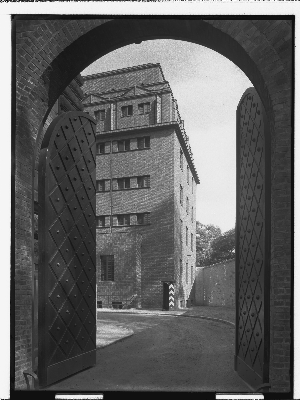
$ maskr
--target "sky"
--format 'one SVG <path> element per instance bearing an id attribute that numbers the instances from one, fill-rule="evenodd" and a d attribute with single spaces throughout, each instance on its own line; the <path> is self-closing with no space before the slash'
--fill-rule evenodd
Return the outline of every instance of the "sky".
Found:
<path id="1" fill-rule="evenodd" d="M 235 117 L 237 105 L 245 90 L 253 85 L 247 77 L 235 64 L 215 51 L 199 45 L 188 42 L 173 40 L 154 40 L 126 46 L 114 51 L 99 59 L 83 71 L 81 75 L 86 75 L 149 63 L 160 63 L 166 80 L 169 82 L 174 96 L 178 103 L 179 111 L 189 138 L 200 183 L 197 187 L 196 216 L 198 221 L 204 224 L 213 224 L 219 226 L 223 233 L 235 226 L 236 182 L 236 171 L 235 146 L 236 124 Z"/>

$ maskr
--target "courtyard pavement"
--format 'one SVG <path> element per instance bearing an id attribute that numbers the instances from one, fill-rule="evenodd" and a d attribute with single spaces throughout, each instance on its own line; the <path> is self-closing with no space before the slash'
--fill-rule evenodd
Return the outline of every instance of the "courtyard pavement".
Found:
<path id="1" fill-rule="evenodd" d="M 78 392 L 87 391 L 104 392 L 127 391 L 139 393 L 144 391 L 167 392 L 226 392 L 230 393 L 243 392 L 249 392 L 249 388 L 242 380 L 234 370 L 233 359 L 235 344 L 235 329 L 230 321 L 222 322 L 220 316 L 228 318 L 234 316 L 234 310 L 219 310 L 215 309 L 209 314 L 209 310 L 194 307 L 172 312 L 157 310 L 128 310 L 124 311 L 98 310 L 97 314 L 98 330 L 98 347 L 102 347 L 96 353 L 96 365 L 64 379 L 42 390 L 61 392 Z"/>
<path id="2" fill-rule="evenodd" d="M 102 348 L 131 336 L 135 333 L 130 327 L 125 324 L 114 321 L 101 321 L 101 313 L 126 314 L 132 314 L 167 317 L 178 316 L 205 319 L 227 324 L 233 326 L 235 321 L 235 308 L 218 306 L 196 306 L 194 307 L 177 310 L 164 311 L 158 310 L 150 310 L 130 309 L 126 310 L 110 309 L 97 309 L 97 314 L 98 318 L 97 325 L 97 348 Z"/>

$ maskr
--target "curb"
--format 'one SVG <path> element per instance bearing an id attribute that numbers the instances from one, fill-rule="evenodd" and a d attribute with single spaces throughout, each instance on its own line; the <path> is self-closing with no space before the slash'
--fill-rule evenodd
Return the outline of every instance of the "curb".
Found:
<path id="1" fill-rule="evenodd" d="M 230 321 L 225 320 L 217 318 L 210 317 L 204 316 L 188 315 L 183 314 L 183 315 L 180 316 L 186 317 L 195 318 L 211 320 L 216 322 L 220 322 L 231 326 L 234 327 L 235 327 L 235 323 L 234 323 Z"/>
<path id="2" fill-rule="evenodd" d="M 172 313 L 174 314 L 166 313 L 161 313 L 157 314 L 151 313 L 147 313 L 146 311 L 142 313 L 138 313 L 126 311 L 124 314 L 129 314 L 133 315 L 134 314 L 139 315 L 143 315 L 162 316 L 166 316 L 183 317 L 196 318 L 210 320 L 217 322 L 223 323 L 232 326 L 234 329 L 235 327 L 235 323 L 225 320 L 218 318 L 204 316 L 192 315 L 187 315 L 183 313 L 178 314 Z M 119 311 L 120 314 L 123 312 Z M 106 311 L 104 312 L 108 312 L 110 311 Z"/>
<path id="3" fill-rule="evenodd" d="M 104 345 L 100 346 L 96 346 L 96 350 L 98 350 L 109 346 L 114 344 L 118 342 L 120 342 L 134 335 L 134 332 L 129 334 L 128 335 L 118 339 L 114 341 Z"/>
<path id="4" fill-rule="evenodd" d="M 164 316 L 180 316 L 184 314 L 182 313 L 167 313 L 161 312 L 157 313 L 153 312 L 147 312 L 146 310 L 143 312 L 138 312 L 122 311 L 124 312 L 118 310 L 117 312 L 113 311 L 104 311 L 104 314 L 105 313 L 112 313 L 121 314 L 140 315 L 146 315 L 159 316 L 163 315 Z M 97 309 L 97 312 L 103 312 L 99 310 L 101 310 L 103 309 Z"/>

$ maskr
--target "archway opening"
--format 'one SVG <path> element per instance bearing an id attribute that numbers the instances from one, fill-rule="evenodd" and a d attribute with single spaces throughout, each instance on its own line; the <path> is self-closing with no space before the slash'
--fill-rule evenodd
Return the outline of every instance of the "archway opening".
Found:
<path id="1" fill-rule="evenodd" d="M 65 78 L 61 80 L 58 80 L 58 86 L 57 84 L 57 80 L 55 85 L 54 86 L 54 81 L 51 79 L 52 73 L 54 77 L 56 72 L 58 72 L 58 76 L 60 74 L 59 70 L 61 69 L 58 66 L 61 61 L 60 59 L 56 59 L 57 63 L 59 63 L 55 66 L 55 64 L 51 73 L 50 71 L 50 86 L 49 84 L 50 90 L 49 89 L 50 97 L 50 105 L 53 99 L 54 100 L 55 100 L 58 93 L 60 93 L 61 88 L 67 83 L 67 79 L 71 79 L 69 78 L 74 74 L 76 67 L 78 70 L 78 64 L 80 64 L 80 62 L 73 64 L 75 65 L 74 69 L 69 72 L 68 78 Z M 269 100 L 267 98 L 268 96 L 263 92 L 261 88 L 260 89 L 265 98 L 265 100 Z M 256 77 L 259 76 L 252 73 L 249 75 L 255 75 Z M 161 35 L 165 38 L 165 33 Z M 55 71 L 56 66 L 57 66 L 57 70 Z M 67 55 L 65 53 L 64 57 Z M 260 77 L 258 77 L 259 81 Z M 218 45 L 215 46 L 218 47 Z M 253 65 L 250 66 L 253 67 Z M 115 46 L 118 47 L 120 46 Z M 53 97 L 50 96 L 52 95 Z M 54 69 L 54 73 L 53 72 Z"/>

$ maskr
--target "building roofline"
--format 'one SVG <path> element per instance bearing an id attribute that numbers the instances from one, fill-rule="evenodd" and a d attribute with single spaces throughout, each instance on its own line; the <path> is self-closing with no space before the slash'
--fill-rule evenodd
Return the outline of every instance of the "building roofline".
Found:
<path id="1" fill-rule="evenodd" d="M 158 85 L 168 85 L 169 87 L 165 89 L 156 89 L 159 90 L 167 90 L 171 92 L 173 95 L 169 82 L 164 80 L 158 83 L 154 83 L 144 84 L 143 83 L 126 87 L 119 89 L 110 89 L 106 91 L 100 92 L 91 92 L 85 93 L 84 91 L 85 95 L 84 98 L 85 98 L 91 95 L 98 96 L 96 95 L 100 96 L 122 92 L 129 90 L 135 87 L 142 89 L 148 90 L 148 88 L 154 87 Z M 154 93 L 157 91 L 155 90 L 151 91 L 150 89 L 148 93 Z"/>
<path id="2" fill-rule="evenodd" d="M 154 96 L 157 94 L 160 94 L 171 93 L 171 89 L 163 89 L 159 91 L 159 90 L 147 93 L 143 93 L 138 95 L 134 94 L 125 96 L 121 96 L 104 99 L 90 103 L 84 104 L 84 107 L 92 107 L 98 105 L 114 103 L 118 101 L 123 101 L 131 99 L 135 99 L 147 97 Z M 85 100 L 91 95 L 86 95 L 83 100 Z M 94 94 L 90 94 L 95 96 L 97 96 Z"/>
<path id="3" fill-rule="evenodd" d="M 115 136 L 120 135 L 126 135 L 133 131 L 136 134 L 142 134 L 146 131 L 152 130 L 159 130 L 168 127 L 174 127 L 178 138 L 182 148 L 184 152 L 192 173 L 194 177 L 196 184 L 201 184 L 194 164 L 194 161 L 191 154 L 178 122 L 174 121 L 170 122 L 152 125 L 125 128 L 104 132 L 106 133 L 96 134 L 96 141 L 101 140 L 101 138 L 106 139 L 111 139 Z M 136 131 L 141 131 L 137 133 Z"/>
<path id="4" fill-rule="evenodd" d="M 159 67 L 161 73 L 164 80 L 166 80 L 165 79 L 160 63 L 147 63 L 149 64 L 144 64 L 136 66 L 119 69 L 90 75 L 82 76 L 82 77 L 84 81 L 108 76 L 113 75 L 121 74 L 125 72 L 129 72 L 138 70 L 143 69 L 150 68 Z"/>

